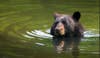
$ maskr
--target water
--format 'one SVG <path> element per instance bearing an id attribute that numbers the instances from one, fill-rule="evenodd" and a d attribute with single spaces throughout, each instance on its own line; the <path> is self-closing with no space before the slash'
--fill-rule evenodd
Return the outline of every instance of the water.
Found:
<path id="1" fill-rule="evenodd" d="M 45 42 L 45 40 L 50 41 L 52 41 L 52 35 L 49 34 L 50 30 L 51 29 L 48 29 L 44 31 L 40 30 L 35 30 L 28 32 L 30 31 L 26 31 L 26 34 L 22 34 L 22 36 L 27 37 L 25 38 L 30 39 L 35 38 L 40 40 L 40 42 L 37 42 L 35 43 L 37 47 L 40 51 L 37 51 L 37 54 L 33 55 L 37 57 L 35 58 L 42 58 L 40 57 L 47 58 L 95 58 L 93 57 L 98 58 L 100 53 L 98 50 L 100 48 L 96 46 L 100 45 L 98 43 L 99 38 L 98 38 L 100 35 L 95 33 L 94 32 L 93 30 L 85 31 L 84 34 L 84 38 L 80 41 L 82 41 L 80 45 L 79 50 L 75 50 L 73 53 L 72 49 L 70 52 L 66 52 L 59 54 L 56 53 L 52 45 L 52 42 Z"/>
<path id="2" fill-rule="evenodd" d="M 24 37 L 31 38 L 35 37 L 46 38 L 51 39 L 52 37 L 53 36 L 48 33 L 50 33 L 50 29 L 47 29 L 44 33 L 42 30 L 38 30 L 30 31 L 31 32 L 27 31 L 26 30 L 26 34 L 23 34 Z M 85 31 L 84 33 L 84 37 L 99 37 L 100 35 L 100 34 L 93 33 L 93 31 L 89 30 L 90 31 Z"/>
<path id="3" fill-rule="evenodd" d="M 98 30 L 99 26 L 99 5 L 99 0 L 79 0 L 46 0 L 10 0 L 0 0 L 0 58 L 99 58 L 100 53 L 99 52 L 99 34 L 93 32 L 97 32 L 95 31 Z M 46 28 L 50 28 L 52 23 L 54 22 L 53 15 L 54 12 L 69 14 L 73 14 L 74 11 L 80 11 L 82 15 L 80 22 L 82 22 L 82 23 L 85 28 L 86 29 L 90 29 L 84 32 L 85 39 L 84 37 L 80 43 L 79 50 L 74 51 L 73 53 L 71 52 L 58 54 L 56 53 L 52 44 L 52 36 L 49 34 L 50 30 Z M 93 30 L 94 28 L 95 30 Z M 46 29 L 48 30 L 45 30 Z"/>

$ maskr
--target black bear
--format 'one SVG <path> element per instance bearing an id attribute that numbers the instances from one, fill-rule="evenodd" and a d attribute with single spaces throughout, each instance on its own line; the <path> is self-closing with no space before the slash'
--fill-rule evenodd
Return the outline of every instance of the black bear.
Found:
<path id="1" fill-rule="evenodd" d="M 79 20 L 81 16 L 80 12 L 78 11 L 77 11 L 72 14 L 74 15 L 69 15 L 56 13 L 54 14 L 54 18 L 55 20 L 51 28 L 50 33 L 52 36 L 53 34 L 53 41 L 54 47 L 55 47 L 57 52 L 60 53 L 63 51 L 67 51 L 71 48 L 73 49 L 71 50 L 78 49 L 79 44 L 81 39 L 83 36 L 84 29 L 80 22 L 79 21 Z"/>

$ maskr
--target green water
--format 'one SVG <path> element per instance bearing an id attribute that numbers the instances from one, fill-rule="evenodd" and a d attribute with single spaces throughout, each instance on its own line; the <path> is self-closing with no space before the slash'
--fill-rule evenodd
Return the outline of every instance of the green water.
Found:
<path id="1" fill-rule="evenodd" d="M 72 53 L 70 53 L 56 54 L 56 53 L 52 45 L 52 41 L 48 39 L 39 40 L 38 38 L 33 38 L 31 39 L 23 37 L 22 34 L 26 34 L 26 31 L 39 30 L 43 30 L 43 31 L 49 28 L 52 24 L 54 20 L 53 19 L 53 13 L 56 12 L 68 14 L 72 15 L 74 11 L 80 11 L 82 15 L 80 22 L 83 24 L 86 30 L 90 30 L 95 29 L 95 33 L 98 33 L 99 29 L 99 0 L 0 0 L 0 58 L 76 58 L 99 58 L 99 39 L 98 37 L 88 38 L 86 38 L 94 41 L 85 41 L 81 42 L 80 47 L 79 55 L 72 55 Z M 39 42 L 46 44 L 44 45 L 46 46 L 39 46 L 34 43 Z"/>

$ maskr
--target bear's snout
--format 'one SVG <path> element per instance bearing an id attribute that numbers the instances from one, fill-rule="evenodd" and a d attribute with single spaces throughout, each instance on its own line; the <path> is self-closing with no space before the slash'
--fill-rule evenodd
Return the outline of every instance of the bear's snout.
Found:
<path id="1" fill-rule="evenodd" d="M 64 35 L 65 34 L 65 30 L 64 25 L 63 23 L 59 22 L 56 27 L 55 30 L 55 32 L 61 35 Z"/>

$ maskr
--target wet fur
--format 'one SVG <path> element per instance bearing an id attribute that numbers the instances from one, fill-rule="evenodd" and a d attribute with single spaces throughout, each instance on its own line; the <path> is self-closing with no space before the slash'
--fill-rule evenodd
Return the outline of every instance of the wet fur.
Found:
<path id="1" fill-rule="evenodd" d="M 81 16 L 79 12 L 75 12 L 71 17 L 70 15 L 58 14 L 59 13 L 54 14 L 54 17 L 55 21 L 51 28 L 50 34 L 53 35 L 53 43 L 57 52 L 59 53 L 66 50 L 66 51 L 70 48 L 74 49 L 78 48 L 78 46 L 82 37 L 83 37 L 83 33 L 84 29 L 80 22 L 79 23 L 80 16 Z M 56 30 L 55 30 L 59 23 L 60 22 L 63 24 L 64 28 L 63 27 L 64 31 L 63 29 L 64 33 L 65 34 L 61 34 L 61 32 L 58 32 L 57 34 Z"/>

